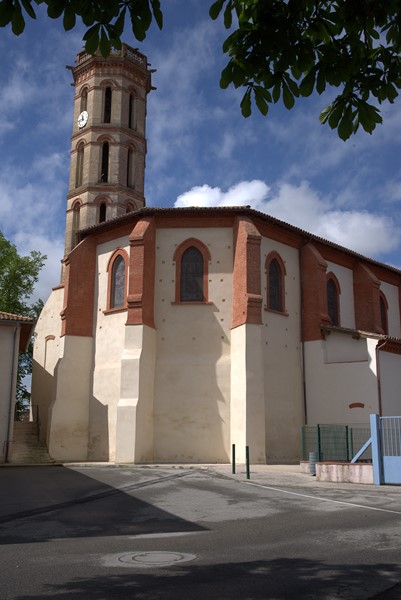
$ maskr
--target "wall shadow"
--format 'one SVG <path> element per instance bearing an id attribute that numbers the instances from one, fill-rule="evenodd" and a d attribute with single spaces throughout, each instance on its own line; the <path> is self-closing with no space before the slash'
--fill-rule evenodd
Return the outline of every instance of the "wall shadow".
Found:
<path id="1" fill-rule="evenodd" d="M 258 561 L 229 564 L 222 562 L 213 566 L 190 564 L 140 572 L 134 567 L 125 573 L 113 574 L 113 570 L 107 569 L 107 573 L 85 578 L 77 578 L 63 584 L 47 585 L 43 591 L 48 596 L 54 598 L 61 596 L 72 600 L 86 598 L 93 600 L 116 599 L 157 600 L 202 600 L 210 598 L 221 600 L 306 600 L 333 598 L 391 600 L 399 597 L 401 585 L 396 583 L 400 576 L 398 565 L 385 563 L 372 565 L 350 564 L 327 564 L 322 561 L 303 559 L 278 559 L 268 561 Z M 16 596 L 13 600 L 42 600 L 43 595 L 29 594 Z"/>
<path id="2" fill-rule="evenodd" d="M 0 545 L 9 544 L 37 543 L 54 539 L 114 536 L 128 536 L 160 533 L 205 531 L 203 527 L 160 509 L 131 495 L 136 489 L 169 479 L 182 477 L 182 474 L 159 477 L 147 474 L 127 487 L 127 493 L 76 471 L 60 466 L 50 467 L 12 467 L 1 469 L 1 487 L 8 492 L 0 498 Z"/>

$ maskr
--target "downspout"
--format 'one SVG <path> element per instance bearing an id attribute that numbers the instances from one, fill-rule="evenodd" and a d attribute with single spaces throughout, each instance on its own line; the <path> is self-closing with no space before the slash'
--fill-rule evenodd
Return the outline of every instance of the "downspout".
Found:
<path id="1" fill-rule="evenodd" d="M 17 340 L 19 340 L 19 336 L 20 324 L 16 325 L 14 330 L 13 349 L 13 353 L 11 375 L 10 383 L 9 402 L 9 416 L 8 420 L 6 441 L 5 448 L 5 463 L 7 463 L 9 458 L 9 454 L 10 444 L 13 440 L 10 440 L 11 430 L 11 424 L 14 419 L 14 412 L 13 408 L 15 401 L 15 387 L 14 382 L 16 381 L 18 365 L 18 353 Z"/>
<path id="2" fill-rule="evenodd" d="M 380 362 L 379 351 L 387 344 L 388 340 L 386 339 L 384 340 L 383 340 L 377 344 L 375 349 L 376 355 L 376 365 L 377 375 L 378 397 L 378 402 L 379 416 L 382 416 L 382 404 L 381 385 Z"/>

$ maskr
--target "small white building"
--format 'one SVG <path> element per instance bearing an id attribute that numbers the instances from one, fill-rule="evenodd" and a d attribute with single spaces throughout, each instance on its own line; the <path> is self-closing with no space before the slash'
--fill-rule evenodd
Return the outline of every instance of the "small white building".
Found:
<path id="1" fill-rule="evenodd" d="M 17 374 L 18 368 L 18 357 L 20 352 L 24 352 L 28 347 L 35 323 L 34 319 L 0 311 L 0 464 L 9 461 L 12 446 L 16 397 Z"/>
<path id="2" fill-rule="evenodd" d="M 301 425 L 323 423 L 369 423 L 369 413 L 400 414 L 401 362 L 400 271 L 319 238 L 248 207 L 166 209 L 146 207 L 143 192 L 146 144 L 145 135 L 146 95 L 151 88 L 147 58 L 125 45 L 108 59 L 80 53 L 72 71 L 76 88 L 70 186 L 67 201 L 66 251 L 62 283 L 53 290 L 36 327 L 32 397 L 39 406 L 43 438 L 53 459 L 131 462 L 230 462 L 231 444 L 236 444 L 238 461 L 243 459 L 248 444 L 252 463 L 295 462 L 301 457 Z"/>

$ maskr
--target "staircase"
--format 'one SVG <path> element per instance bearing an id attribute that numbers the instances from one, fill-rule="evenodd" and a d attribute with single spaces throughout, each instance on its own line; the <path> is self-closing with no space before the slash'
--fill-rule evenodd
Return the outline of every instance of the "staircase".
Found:
<path id="1" fill-rule="evenodd" d="M 13 441 L 11 449 L 11 456 L 9 462 L 12 464 L 50 464 L 54 462 L 49 455 L 46 446 L 39 441 L 38 428 L 38 424 L 33 422 L 25 421 L 14 421 L 14 430 Z"/>

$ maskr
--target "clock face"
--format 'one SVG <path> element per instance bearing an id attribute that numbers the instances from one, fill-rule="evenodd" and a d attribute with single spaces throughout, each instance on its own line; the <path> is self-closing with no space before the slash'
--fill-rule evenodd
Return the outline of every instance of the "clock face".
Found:
<path id="1" fill-rule="evenodd" d="M 79 116 L 77 121 L 79 129 L 85 126 L 88 120 L 88 112 L 86 111 L 82 111 Z"/>

